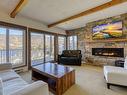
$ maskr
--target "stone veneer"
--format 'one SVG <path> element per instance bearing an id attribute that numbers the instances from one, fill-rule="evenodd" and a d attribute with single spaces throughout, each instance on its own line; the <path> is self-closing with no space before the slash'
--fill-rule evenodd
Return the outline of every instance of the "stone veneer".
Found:
<path id="1" fill-rule="evenodd" d="M 110 47 L 115 48 L 124 48 L 124 55 L 127 56 L 127 42 L 106 42 L 90 43 L 84 42 L 87 41 L 92 41 L 92 27 L 98 25 L 106 23 L 110 23 L 114 21 L 121 21 L 119 20 L 123 21 L 123 38 L 127 38 L 127 13 L 125 14 L 124 14 L 108 18 L 92 22 L 86 24 L 86 26 L 84 26 L 84 27 L 72 30 L 70 30 L 67 32 L 69 36 L 70 35 L 75 35 L 75 33 L 78 37 L 78 49 L 82 50 L 82 54 L 83 56 L 82 60 L 90 64 L 97 65 L 101 65 L 106 64 L 113 65 L 114 61 L 117 60 L 122 59 L 123 61 L 123 58 L 110 57 L 94 56 L 92 54 L 91 49 L 96 47 L 97 48 L 101 48 L 105 47 L 112 48 Z"/>

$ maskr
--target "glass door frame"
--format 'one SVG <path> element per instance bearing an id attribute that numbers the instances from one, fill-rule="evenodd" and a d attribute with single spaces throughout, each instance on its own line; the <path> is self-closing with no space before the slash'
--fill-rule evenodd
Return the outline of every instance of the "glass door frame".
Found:
<path id="1" fill-rule="evenodd" d="M 26 30 L 22 29 L 19 29 L 10 27 L 10 29 L 19 30 L 23 30 L 23 38 L 22 36 L 23 40 L 22 38 L 23 46 L 23 62 L 25 62 L 25 65 L 20 65 L 22 66 L 18 65 L 20 66 L 14 66 L 14 68 L 27 66 L 27 31 L 26 33 L 27 29 L 26 27 Z M 10 32 L 9 34 L 6 35 L 10 37 Z M 9 39 L 8 40 L 10 43 Z M 10 50 L 10 45 L 9 48 Z"/>
<path id="2" fill-rule="evenodd" d="M 59 37 L 63 37 L 64 38 L 65 50 L 67 49 L 67 37 L 64 35 L 58 35 L 58 53 L 56 54 L 59 54 Z"/>
<path id="3" fill-rule="evenodd" d="M 58 37 L 54 34 L 45 33 L 44 36 L 45 36 L 44 39 L 46 36 L 47 35 L 51 36 L 50 37 L 50 43 L 51 41 L 52 35 L 54 39 L 54 60 L 47 61 L 47 62 L 51 62 L 55 61 L 56 57 L 55 59 L 56 51 L 56 39 L 54 38 Z M 52 48 L 52 46 L 51 42 L 50 44 L 51 48 L 50 46 L 50 52 Z M 46 42 L 46 38 L 45 40 L 44 44 Z M 45 48 L 43 49 L 46 49 L 46 47 L 45 46 L 47 45 L 44 46 Z M 45 59 L 45 64 L 46 62 L 46 57 Z M 45 51 L 45 55 L 46 55 L 46 51 L 44 50 Z M 44 57 L 45 57 L 45 56 L 44 55 Z"/>
<path id="4" fill-rule="evenodd" d="M 44 44 L 42 52 L 43 50 L 44 54 L 44 56 L 43 54 L 44 59 L 43 63 L 45 63 L 45 34 L 41 32 L 37 31 L 30 31 L 28 35 L 29 37 L 29 48 L 28 46 L 29 50 L 29 55 L 30 59 L 29 57 L 30 65 L 31 66 L 32 66 L 31 57 L 31 49 L 32 51 L 31 46 L 31 34 L 33 33 L 43 35 L 43 40 Z M 38 63 L 37 65 L 39 65 Z M 33 66 L 35 66 L 34 64 Z M 41 64 L 41 63 L 40 62 L 40 64 Z"/>
<path id="5" fill-rule="evenodd" d="M 59 49 L 58 51 L 59 48 L 58 37 L 65 37 L 65 42 L 66 45 L 65 48 L 66 51 L 68 46 L 67 42 L 67 38 L 68 36 L 67 35 L 59 34 L 58 34 L 56 38 L 56 50 L 58 50 L 54 53 L 56 53 L 55 58 L 56 63 L 58 61 Z"/>
<path id="6" fill-rule="evenodd" d="M 28 28 L 28 40 L 29 38 L 28 43 L 28 69 L 31 69 L 31 33 L 36 33 L 43 34 L 44 36 L 44 51 L 43 49 L 44 53 L 44 64 L 46 60 L 45 57 L 45 35 L 51 35 L 54 36 L 54 60 L 53 60 L 50 62 L 55 61 L 56 54 L 55 50 L 56 52 L 56 42 L 55 38 L 57 37 L 56 34 L 57 33 L 52 33 L 40 30 L 31 28 Z"/>
<path id="7" fill-rule="evenodd" d="M 66 39 L 67 41 L 67 48 L 65 49 L 70 50 L 70 39 L 68 38 L 73 37 L 73 41 L 74 41 L 74 36 L 77 38 L 76 47 L 77 51 L 78 49 L 78 35 L 72 35 L 68 35 Z M 73 50 L 74 48 L 74 42 L 71 43 L 73 43 Z"/>

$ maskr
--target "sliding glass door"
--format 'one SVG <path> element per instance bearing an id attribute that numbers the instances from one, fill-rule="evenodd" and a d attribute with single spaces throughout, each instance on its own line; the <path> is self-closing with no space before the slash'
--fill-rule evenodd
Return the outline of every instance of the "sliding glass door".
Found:
<path id="1" fill-rule="evenodd" d="M 0 63 L 5 63 L 6 61 L 6 28 L 0 27 Z"/>
<path id="2" fill-rule="evenodd" d="M 31 64 L 32 66 L 35 65 L 41 64 L 47 62 L 55 60 L 54 59 L 54 35 L 42 34 L 44 33 L 36 32 L 32 32 L 30 33 L 31 45 Z"/>
<path id="3" fill-rule="evenodd" d="M 45 62 L 51 61 L 54 60 L 54 36 L 52 35 L 45 35 Z"/>
<path id="4" fill-rule="evenodd" d="M 24 32 L 22 30 L 10 29 L 9 30 L 9 62 L 14 63 L 14 65 L 22 65 L 20 64 L 24 63 Z"/>
<path id="5" fill-rule="evenodd" d="M 68 49 L 72 50 L 76 50 L 77 48 L 77 36 L 69 36 L 68 39 Z"/>
<path id="6" fill-rule="evenodd" d="M 5 27 L 0 27 L 0 43 L 1 41 L 0 48 L 0 61 L 1 63 L 5 63 L 9 62 L 12 63 L 13 67 L 16 67 L 25 65 L 25 30 L 15 28 Z"/>
<path id="7" fill-rule="evenodd" d="M 36 65 L 42 63 L 44 63 L 44 35 L 41 33 L 31 33 L 31 65 Z"/>
<path id="8" fill-rule="evenodd" d="M 59 36 L 58 39 L 58 54 L 62 54 L 62 51 L 66 49 L 66 37 L 62 36 Z"/>

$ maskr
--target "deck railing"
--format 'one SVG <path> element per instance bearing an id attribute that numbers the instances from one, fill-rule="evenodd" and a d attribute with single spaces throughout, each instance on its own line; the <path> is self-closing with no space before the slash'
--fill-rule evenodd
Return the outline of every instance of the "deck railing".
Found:
<path id="1" fill-rule="evenodd" d="M 7 51 L 3 49 L 4 50 L 0 50 L 0 63 L 4 63 L 9 62 L 15 65 L 16 64 L 22 64 L 23 62 L 23 50 L 21 49 L 11 49 L 8 51 Z"/>
<path id="2" fill-rule="evenodd" d="M 25 63 L 23 61 L 23 50 L 21 49 L 11 49 L 8 51 L 7 51 L 4 49 L 0 49 L 0 64 L 3 63 L 9 62 L 13 64 L 14 65 L 21 64 Z M 32 50 L 31 53 L 31 57 L 32 65 L 34 62 L 34 64 L 42 62 L 44 62 L 44 50 Z M 45 58 L 48 62 L 48 60 L 53 60 L 54 58 L 54 54 L 49 53 L 51 52 L 46 52 L 45 57 Z"/>

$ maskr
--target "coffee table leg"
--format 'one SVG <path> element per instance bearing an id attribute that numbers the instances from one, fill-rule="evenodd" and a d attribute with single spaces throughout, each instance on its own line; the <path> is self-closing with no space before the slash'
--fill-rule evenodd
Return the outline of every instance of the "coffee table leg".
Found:
<path id="1" fill-rule="evenodd" d="M 62 95 L 62 83 L 61 78 L 59 79 L 57 79 L 56 84 L 56 95 Z"/>

